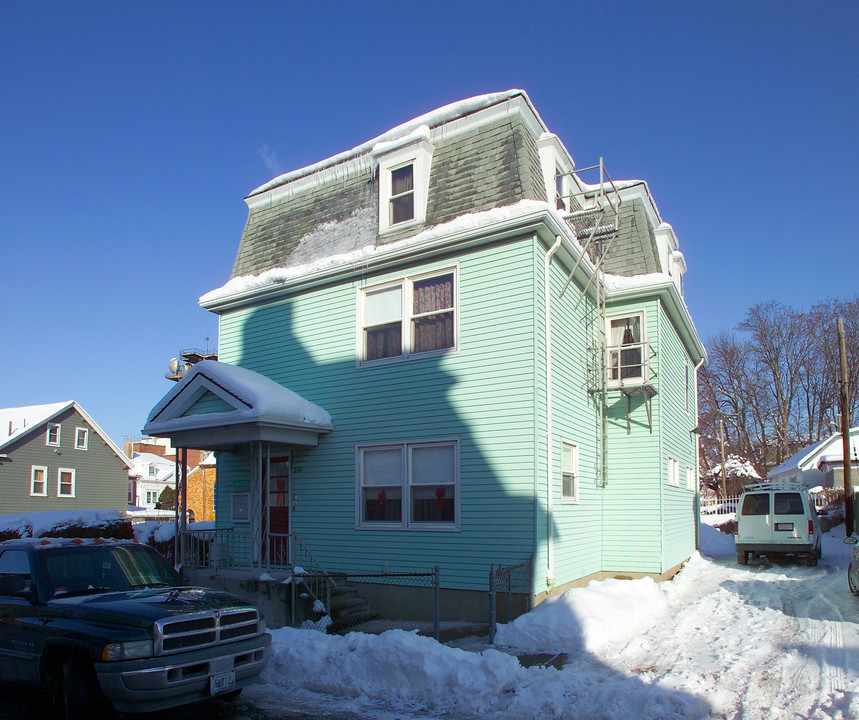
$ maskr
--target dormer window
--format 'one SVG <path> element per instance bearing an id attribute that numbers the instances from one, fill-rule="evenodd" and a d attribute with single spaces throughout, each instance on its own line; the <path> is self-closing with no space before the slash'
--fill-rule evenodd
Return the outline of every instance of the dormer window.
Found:
<path id="1" fill-rule="evenodd" d="M 391 184 L 390 215 L 390 224 L 392 225 L 413 220 L 415 216 L 414 207 L 414 161 L 406 165 L 392 170 L 390 174 Z"/>
<path id="2" fill-rule="evenodd" d="M 434 147 L 429 141 L 429 129 L 424 127 L 405 137 L 393 142 L 380 144 L 373 151 L 373 155 L 379 162 L 379 232 L 383 234 L 389 231 L 424 223 L 426 218 L 429 188 L 430 168 Z"/>

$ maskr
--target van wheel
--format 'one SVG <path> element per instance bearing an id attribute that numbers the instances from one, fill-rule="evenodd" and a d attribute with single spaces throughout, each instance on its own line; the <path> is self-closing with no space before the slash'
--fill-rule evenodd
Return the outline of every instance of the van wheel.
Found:
<path id="1" fill-rule="evenodd" d="M 737 560 L 738 564 L 744 565 L 748 565 L 749 553 L 748 551 L 737 550 Z"/>
<path id="2" fill-rule="evenodd" d="M 818 559 L 819 555 L 817 550 L 809 552 L 806 558 L 806 565 L 810 567 L 816 566 L 818 563 Z"/>
<path id="3" fill-rule="evenodd" d="M 817 551 L 817 555 L 818 559 L 822 559 L 822 545 L 818 545 Z"/>

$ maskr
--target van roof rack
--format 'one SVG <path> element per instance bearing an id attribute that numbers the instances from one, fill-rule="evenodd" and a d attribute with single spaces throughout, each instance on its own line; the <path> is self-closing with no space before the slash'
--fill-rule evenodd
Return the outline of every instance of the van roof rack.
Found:
<path id="1" fill-rule="evenodd" d="M 763 482 L 748 484 L 743 487 L 743 492 L 749 491 L 760 490 L 787 489 L 792 490 L 808 490 L 808 486 L 803 482 L 796 480 L 777 480 L 775 481 Z"/>

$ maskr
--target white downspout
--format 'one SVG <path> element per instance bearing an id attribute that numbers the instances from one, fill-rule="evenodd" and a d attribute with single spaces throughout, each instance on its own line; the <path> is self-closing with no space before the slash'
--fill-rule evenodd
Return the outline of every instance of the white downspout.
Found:
<path id="1" fill-rule="evenodd" d="M 700 468 L 700 435 L 695 438 L 696 450 L 696 462 L 694 474 L 696 482 L 695 491 L 695 501 L 693 510 L 695 515 L 695 548 L 700 551 L 701 547 L 700 538 L 700 480 L 699 476 Z M 694 369 L 695 396 L 695 412 L 696 426 L 699 422 L 698 411 L 698 372 L 707 358 L 703 357 Z"/>
<path id="2" fill-rule="evenodd" d="M 552 376 L 551 325 L 551 303 L 550 270 L 551 260 L 563 240 L 559 234 L 555 242 L 547 252 L 544 261 L 544 292 L 546 371 L 546 380 L 547 446 L 547 503 L 546 507 L 547 521 L 547 585 L 551 588 L 555 583 L 554 568 L 553 495 L 553 421 Z"/>

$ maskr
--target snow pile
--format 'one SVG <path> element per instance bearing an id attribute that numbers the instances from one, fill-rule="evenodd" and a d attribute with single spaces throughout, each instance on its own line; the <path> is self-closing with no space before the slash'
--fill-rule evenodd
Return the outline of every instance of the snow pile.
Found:
<path id="1" fill-rule="evenodd" d="M 132 526 L 134 534 L 134 538 L 139 542 L 145 544 L 161 543 L 170 541 L 175 538 L 175 522 L 162 523 L 158 521 L 148 521 L 141 523 L 137 523 Z"/>
<path id="2" fill-rule="evenodd" d="M 657 585 L 649 580 L 595 582 L 540 605 L 533 612 L 499 628 L 497 648 L 478 643 L 479 652 L 447 646 L 413 633 L 395 630 L 377 636 L 358 633 L 341 636 L 287 628 L 273 631 L 272 658 L 261 683 L 245 691 L 252 703 L 277 711 L 286 701 L 294 711 L 315 714 L 323 704 L 331 713 L 387 720 L 392 717 L 525 720 L 532 718 L 633 718 L 640 720 L 735 718 L 766 720 L 774 717 L 843 720 L 859 717 L 859 630 L 855 598 L 848 593 L 844 576 L 851 549 L 836 532 L 824 535 L 823 560 L 819 569 L 793 563 L 738 566 L 734 560 L 733 538 L 704 525 L 701 529 L 702 548 L 673 580 Z M 524 667 L 516 656 L 524 650 L 567 653 L 564 669 L 538 665 Z"/>
<path id="3" fill-rule="evenodd" d="M 59 531 L 69 527 L 104 528 L 121 520 L 121 516 L 118 510 L 64 510 L 60 511 L 43 511 L 8 515 L 0 517 L 0 532 L 17 532 L 20 537 L 28 536 L 32 531 L 32 537 L 39 537 L 50 531 Z"/>
<path id="4" fill-rule="evenodd" d="M 572 589 L 558 597 L 551 597 L 541 603 L 531 612 L 498 629 L 495 643 L 515 649 L 519 652 L 560 652 L 571 653 L 582 649 L 595 652 L 614 640 L 648 629 L 664 610 L 666 604 L 665 593 L 650 577 L 636 580 L 616 580 L 592 581 L 587 587 Z"/>

